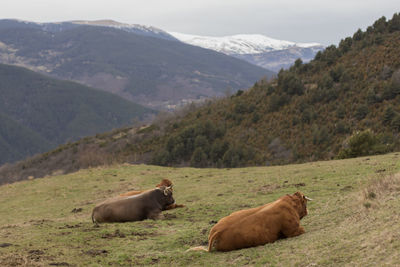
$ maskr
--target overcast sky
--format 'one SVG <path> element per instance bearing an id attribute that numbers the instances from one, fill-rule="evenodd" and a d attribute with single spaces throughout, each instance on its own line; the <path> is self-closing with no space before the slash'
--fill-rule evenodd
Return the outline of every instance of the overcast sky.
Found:
<path id="1" fill-rule="evenodd" d="M 207 0 L 0 0 L 0 19 L 13 18 L 38 22 L 54 22 L 72 20 L 86 20 L 109 19 L 131 24 L 140 24 L 157 27 L 167 31 L 173 31 L 191 34 L 215 36 L 220 36 L 236 34 L 263 34 L 273 38 L 298 42 L 318 42 L 325 45 L 336 44 L 343 38 L 351 35 L 359 28 L 364 29 L 383 15 L 390 19 L 395 12 L 400 12 L 400 0 L 337 0 L 333 1 L 315 0 Z"/>

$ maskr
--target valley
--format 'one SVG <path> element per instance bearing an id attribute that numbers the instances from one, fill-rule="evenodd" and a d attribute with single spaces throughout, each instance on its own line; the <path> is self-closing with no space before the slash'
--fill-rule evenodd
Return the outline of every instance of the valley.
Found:
<path id="1" fill-rule="evenodd" d="M 167 110 L 172 107 L 181 106 L 187 101 L 198 101 L 204 98 L 221 97 L 228 91 L 232 92 L 247 88 L 263 77 L 273 77 L 273 72 L 238 59 L 213 51 L 188 45 L 178 41 L 167 33 L 156 28 L 137 25 L 126 25 L 110 21 L 79 21 L 55 23 L 38 23 L 14 20 L 0 20 L 0 63 L 23 66 L 35 71 L 60 79 L 78 82 L 115 94 L 135 103 L 159 110 Z"/>

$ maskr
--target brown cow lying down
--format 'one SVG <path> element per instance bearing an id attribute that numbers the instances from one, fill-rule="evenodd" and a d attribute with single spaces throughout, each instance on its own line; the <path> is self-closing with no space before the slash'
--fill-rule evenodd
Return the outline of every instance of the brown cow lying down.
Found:
<path id="1" fill-rule="evenodd" d="M 125 193 L 118 195 L 122 197 L 128 196 L 137 195 L 147 191 L 149 190 L 141 190 L 143 191 L 136 190 L 132 190 L 134 191 L 129 191 Z M 156 187 L 160 187 L 162 186 L 169 187 L 171 186 L 172 188 L 172 182 L 168 179 L 162 179 L 160 183 L 156 185 Z M 185 205 L 179 204 L 175 204 L 175 203 L 173 204 L 168 206 L 164 209 L 167 210 L 172 209 L 180 207 L 185 207 Z"/>
<path id="2" fill-rule="evenodd" d="M 300 193 L 301 192 L 297 192 L 292 195 L 286 195 L 271 203 L 266 204 L 262 206 L 250 209 L 235 212 L 226 217 L 222 218 L 211 230 L 209 236 L 209 241 L 208 250 L 204 247 L 196 247 L 188 250 L 205 250 L 210 252 L 213 246 L 219 251 L 229 251 L 243 248 L 252 247 L 274 242 L 279 238 L 286 237 L 292 237 L 300 235 L 305 232 L 304 228 L 300 225 L 300 221 L 307 213 L 307 200 L 312 200 Z"/>
<path id="3" fill-rule="evenodd" d="M 161 187 L 151 190 L 149 190 L 141 194 L 104 202 L 99 204 L 93 209 L 92 216 L 92 220 L 94 223 L 113 222 L 119 222 L 138 221 L 146 219 L 155 219 L 159 218 L 162 210 L 165 210 L 166 207 L 174 203 L 175 201 L 172 195 L 172 188 L 170 187 L 161 186 Z"/>

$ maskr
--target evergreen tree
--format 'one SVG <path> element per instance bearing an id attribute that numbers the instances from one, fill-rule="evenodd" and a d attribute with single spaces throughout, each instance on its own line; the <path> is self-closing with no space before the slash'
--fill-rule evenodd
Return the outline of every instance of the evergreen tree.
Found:
<path id="1" fill-rule="evenodd" d="M 393 107 L 389 106 L 385 109 L 383 117 L 383 121 L 385 124 L 389 124 L 391 123 L 393 118 L 395 114 L 394 109 L 393 111 Z"/>
<path id="2" fill-rule="evenodd" d="M 400 132 L 400 115 L 398 114 L 396 114 L 392 120 L 391 127 L 392 125 L 392 129 L 398 132 Z"/>
<path id="3" fill-rule="evenodd" d="M 367 92 L 367 103 L 370 104 L 375 104 L 377 102 L 377 98 L 374 88 L 369 88 Z"/>
<path id="4" fill-rule="evenodd" d="M 387 28 L 387 24 L 386 17 L 382 16 L 384 17 L 382 17 L 374 22 L 373 26 L 373 30 L 378 33 L 383 33 L 385 32 Z"/>
<path id="5" fill-rule="evenodd" d="M 389 32 L 391 32 L 400 31 L 400 13 L 395 13 L 392 18 L 389 22 Z"/>
<path id="6" fill-rule="evenodd" d="M 368 113 L 368 106 L 364 105 L 366 104 L 362 104 L 358 106 L 355 113 L 355 117 L 359 120 L 361 120 L 365 118 Z"/>
<path id="7" fill-rule="evenodd" d="M 197 147 L 193 153 L 192 157 L 191 158 L 191 166 L 196 167 L 206 167 L 207 165 L 207 157 L 206 152 L 205 154 L 203 150 L 201 147 Z"/>
<path id="8" fill-rule="evenodd" d="M 358 31 L 353 35 L 353 40 L 358 41 L 362 40 L 364 36 L 364 34 L 362 30 L 360 29 L 356 30 Z"/>

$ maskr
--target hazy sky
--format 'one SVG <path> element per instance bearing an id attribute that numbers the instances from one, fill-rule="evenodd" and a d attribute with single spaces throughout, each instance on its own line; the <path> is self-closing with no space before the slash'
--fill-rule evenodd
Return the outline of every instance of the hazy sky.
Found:
<path id="1" fill-rule="evenodd" d="M 337 0 L 333 1 L 313 0 L 174 0 L 0 0 L 0 19 L 13 18 L 38 22 L 54 22 L 72 20 L 86 20 L 109 19 L 131 24 L 142 24 L 157 27 L 167 31 L 173 31 L 191 34 L 218 36 L 247 33 L 257 33 L 266 35 L 273 38 L 299 42 L 319 42 L 326 45 L 336 44 L 343 38 L 351 35 L 359 28 L 364 29 L 383 15 L 390 19 L 395 12 L 400 12 L 400 0 Z"/>

